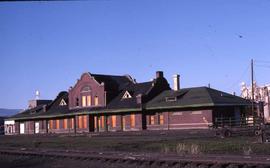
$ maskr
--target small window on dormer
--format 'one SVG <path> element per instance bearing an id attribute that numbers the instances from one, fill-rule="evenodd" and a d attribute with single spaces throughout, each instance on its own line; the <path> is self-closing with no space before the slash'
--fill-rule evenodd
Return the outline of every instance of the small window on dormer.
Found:
<path id="1" fill-rule="evenodd" d="M 68 105 L 67 104 L 64 99 L 62 99 L 59 105 L 62 106 Z"/>
<path id="2" fill-rule="evenodd" d="M 36 112 L 36 110 L 34 110 L 29 113 L 31 114 L 35 114 Z"/>
<path id="3" fill-rule="evenodd" d="M 125 99 L 132 98 L 131 94 L 127 91 L 126 91 L 122 98 L 123 99 Z"/>
<path id="4" fill-rule="evenodd" d="M 177 101 L 177 98 L 175 97 L 166 97 L 166 102 L 173 102 Z"/>

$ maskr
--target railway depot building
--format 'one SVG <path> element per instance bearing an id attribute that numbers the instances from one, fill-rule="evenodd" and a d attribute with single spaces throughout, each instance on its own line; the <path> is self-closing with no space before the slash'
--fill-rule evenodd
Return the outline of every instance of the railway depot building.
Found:
<path id="1" fill-rule="evenodd" d="M 245 117 L 251 103 L 245 99 L 207 87 L 183 88 L 179 88 L 179 75 L 175 75 L 173 78 L 174 85 L 172 90 L 162 72 L 158 71 L 155 78 L 151 81 L 138 83 L 128 75 L 124 76 L 104 75 L 87 73 L 83 73 L 80 78 L 73 87 L 66 91 L 60 92 L 56 98 L 52 101 L 48 100 L 36 100 L 30 101 L 28 109 L 7 119 L 10 123 L 14 123 L 14 131 L 5 134 L 39 134 L 62 133 L 84 133 L 95 132 L 118 131 L 162 130 L 185 129 L 207 129 L 214 124 L 217 117 L 237 119 L 241 117 Z"/>

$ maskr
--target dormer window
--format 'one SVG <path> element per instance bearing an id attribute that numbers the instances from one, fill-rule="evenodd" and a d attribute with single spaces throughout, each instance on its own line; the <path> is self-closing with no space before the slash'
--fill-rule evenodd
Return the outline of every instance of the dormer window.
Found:
<path id="1" fill-rule="evenodd" d="M 66 106 L 67 104 L 64 99 L 62 99 L 59 105 L 62 106 Z"/>
<path id="2" fill-rule="evenodd" d="M 166 102 L 173 102 L 177 101 L 177 97 L 166 97 Z"/>
<path id="3" fill-rule="evenodd" d="M 123 99 L 125 99 L 132 98 L 131 94 L 127 91 L 126 91 L 122 98 Z"/>
<path id="4" fill-rule="evenodd" d="M 36 110 L 34 110 L 29 113 L 31 114 L 35 114 L 36 112 Z"/>

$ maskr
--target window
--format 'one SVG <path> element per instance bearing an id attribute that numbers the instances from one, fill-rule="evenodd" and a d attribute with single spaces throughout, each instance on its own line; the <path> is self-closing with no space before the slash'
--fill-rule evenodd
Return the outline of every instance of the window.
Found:
<path id="1" fill-rule="evenodd" d="M 79 104 L 79 98 L 76 98 L 76 105 L 78 108 Z"/>
<path id="2" fill-rule="evenodd" d="M 97 96 L 95 96 L 94 100 L 94 104 L 96 107 L 99 103 L 99 100 Z"/>
<path id="3" fill-rule="evenodd" d="M 102 116 L 102 128 L 105 128 L 105 116 Z"/>
<path id="4" fill-rule="evenodd" d="M 90 92 L 91 91 L 91 87 L 89 86 L 84 86 L 81 90 L 82 94 L 84 92 Z"/>
<path id="5" fill-rule="evenodd" d="M 161 113 L 159 113 L 158 116 L 158 123 L 159 125 L 163 125 L 164 123 L 164 115 Z"/>
<path id="6" fill-rule="evenodd" d="M 87 96 L 87 106 L 91 106 L 92 102 L 91 104 L 91 96 Z"/>
<path id="7" fill-rule="evenodd" d="M 166 97 L 166 102 L 174 102 L 178 99 L 176 97 Z"/>
<path id="8" fill-rule="evenodd" d="M 82 107 L 86 107 L 86 96 L 82 96 Z"/>
<path id="9" fill-rule="evenodd" d="M 59 129 L 60 127 L 60 121 L 58 120 L 56 120 L 56 129 Z"/>
<path id="10" fill-rule="evenodd" d="M 112 121 L 112 127 L 115 128 L 116 126 L 116 115 L 114 115 L 111 117 Z"/>
<path id="11" fill-rule="evenodd" d="M 122 116 L 122 129 L 125 130 L 126 124 L 125 116 Z"/>
<path id="12" fill-rule="evenodd" d="M 94 116 L 94 128 L 97 129 L 98 125 L 98 121 L 97 116 Z"/>
<path id="13" fill-rule="evenodd" d="M 68 119 L 64 119 L 63 124 L 63 128 L 66 129 L 68 128 Z"/>
<path id="14" fill-rule="evenodd" d="M 132 98 L 131 94 L 127 91 L 126 91 L 123 96 L 122 99 L 125 99 Z"/>
<path id="15" fill-rule="evenodd" d="M 62 99 L 59 105 L 62 106 L 63 106 L 67 105 L 64 99 Z"/>
<path id="16" fill-rule="evenodd" d="M 150 125 L 154 125 L 155 123 L 155 115 L 150 115 L 150 119 L 149 123 Z"/>
<path id="17" fill-rule="evenodd" d="M 130 117 L 130 123 L 131 127 L 135 127 L 135 114 L 131 114 Z"/>
<path id="18" fill-rule="evenodd" d="M 53 129 L 53 120 L 49 120 L 49 129 Z"/>
<path id="19" fill-rule="evenodd" d="M 78 116 L 78 128 L 81 129 L 83 125 L 82 126 L 83 120 L 82 116 Z"/>
<path id="20" fill-rule="evenodd" d="M 104 128 L 104 116 L 100 116 L 99 119 L 99 128 Z"/>
<path id="21" fill-rule="evenodd" d="M 71 124 L 71 129 L 74 129 L 74 118 L 73 118 L 70 120 Z"/>
<path id="22" fill-rule="evenodd" d="M 87 128 L 87 115 L 84 115 L 83 118 L 83 128 Z"/>

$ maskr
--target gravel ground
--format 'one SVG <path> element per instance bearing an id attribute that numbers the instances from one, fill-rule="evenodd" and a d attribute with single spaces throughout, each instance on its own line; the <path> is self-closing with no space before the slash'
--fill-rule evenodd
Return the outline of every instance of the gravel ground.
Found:
<path id="1" fill-rule="evenodd" d="M 38 158 L 29 156 L 19 156 L 1 155 L 0 158 L 0 167 L 3 168 L 56 168 L 81 168 L 79 167 L 88 168 L 100 168 L 104 167 L 109 168 L 134 168 L 138 167 L 142 168 L 163 167 L 169 167 L 165 165 L 161 166 L 153 164 L 151 165 L 143 163 L 143 164 L 128 162 L 117 162 L 98 160 L 85 160 L 79 159 L 77 160 L 66 158 L 61 159 L 57 158 L 48 158 L 42 157 Z"/>
<path id="2" fill-rule="evenodd" d="M 196 163 L 170 162 L 172 163 L 147 161 L 141 162 L 129 160 L 127 161 L 101 159 L 97 160 L 97 159 L 93 160 L 80 158 L 75 159 L 73 158 L 62 158 L 46 157 L 26 156 L 20 155 L 22 156 L 8 155 L 0 155 L 0 167 L 3 168 L 81 168 L 79 167 L 88 168 L 269 168 L 270 166 L 255 165 L 243 164 L 227 164 L 211 163 L 213 164 L 206 163 L 202 164 Z"/>

